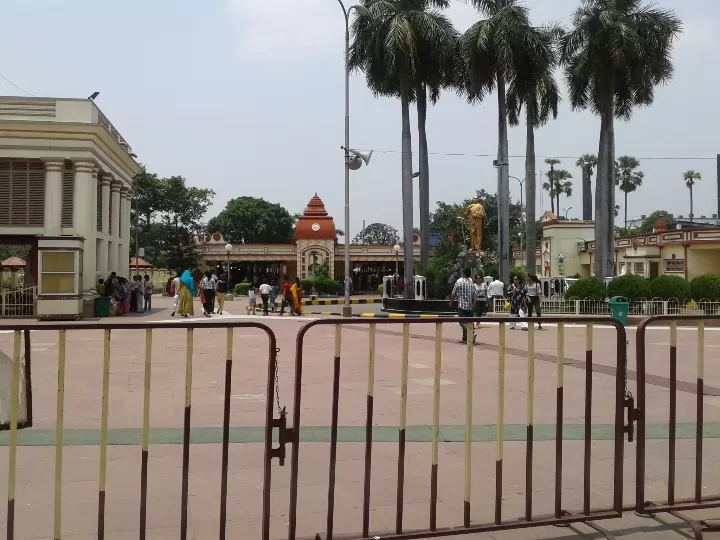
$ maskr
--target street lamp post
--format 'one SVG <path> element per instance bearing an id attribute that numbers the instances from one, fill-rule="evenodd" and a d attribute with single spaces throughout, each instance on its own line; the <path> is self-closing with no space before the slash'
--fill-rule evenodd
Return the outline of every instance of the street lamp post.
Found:
<path id="1" fill-rule="evenodd" d="M 568 215 L 569 211 L 574 207 L 570 207 L 566 209 L 564 209 L 565 211 L 565 218 L 566 220 L 568 219 Z"/>
<path id="2" fill-rule="evenodd" d="M 344 259 L 345 265 L 344 277 L 345 283 L 343 314 L 344 317 L 352 317 L 352 310 L 350 304 L 350 291 L 351 287 L 350 266 L 350 199 L 349 195 L 350 185 L 351 155 L 350 145 L 349 102 L 349 91 L 350 69 L 349 61 L 350 47 L 349 16 L 350 12 L 354 9 L 359 16 L 364 16 L 369 15 L 368 9 L 359 5 L 352 5 L 347 10 L 341 0 L 338 1 L 343 11 L 345 22 L 345 142 L 344 146 L 345 160 L 345 233 L 344 239 L 345 249 Z"/>
<path id="3" fill-rule="evenodd" d="M 396 257 L 395 272 L 395 278 L 396 296 L 397 294 L 397 281 L 399 277 L 399 255 L 401 248 L 397 243 L 393 247 L 393 251 Z"/>
<path id="4" fill-rule="evenodd" d="M 230 287 L 230 256 L 233 249 L 233 248 L 232 244 L 228 243 L 225 245 L 225 249 L 227 253 L 227 267 L 226 272 L 227 276 L 228 288 Z"/>

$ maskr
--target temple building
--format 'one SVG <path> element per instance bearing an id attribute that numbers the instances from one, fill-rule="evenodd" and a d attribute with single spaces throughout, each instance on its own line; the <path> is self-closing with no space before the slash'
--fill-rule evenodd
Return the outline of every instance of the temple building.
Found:
<path id="1" fill-rule="evenodd" d="M 130 203 L 134 176 L 141 170 L 129 145 L 91 99 L 0 97 L 0 244 L 30 246 L 22 289 L 12 291 L 12 297 L 18 297 L 40 319 L 72 319 L 93 315 L 97 280 L 113 271 L 121 275 L 128 275 L 130 240 Z"/>
<path id="2" fill-rule="evenodd" d="M 345 269 L 344 261 L 345 251 L 344 243 L 338 241 L 334 219 L 329 215 L 322 200 L 315 194 L 309 201 L 303 214 L 297 221 L 293 242 L 285 244 L 229 244 L 218 231 L 206 238 L 197 240 L 201 263 L 206 267 L 224 270 L 229 262 L 231 270 L 231 283 L 266 278 L 279 280 L 285 275 L 302 279 L 309 278 L 316 267 L 327 263 L 332 277 L 343 280 Z M 393 245 L 372 245 L 350 244 L 353 286 L 355 291 L 376 290 L 383 276 L 393 274 L 397 266 L 401 276 L 403 272 L 403 248 L 395 253 Z M 419 261 L 420 253 L 419 238 L 414 236 L 414 259 Z"/>

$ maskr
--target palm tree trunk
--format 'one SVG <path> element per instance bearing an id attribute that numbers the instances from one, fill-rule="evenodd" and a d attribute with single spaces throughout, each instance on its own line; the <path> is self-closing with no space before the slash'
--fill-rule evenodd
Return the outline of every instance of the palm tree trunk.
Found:
<path id="1" fill-rule="evenodd" d="M 556 207 L 558 211 L 558 217 L 561 213 L 560 204 L 560 195 L 559 184 L 556 189 Z"/>
<path id="2" fill-rule="evenodd" d="M 583 187 L 583 220 L 592 220 L 592 202 L 591 171 L 590 166 L 584 165 L 582 169 Z"/>
<path id="3" fill-rule="evenodd" d="M 525 177 L 526 195 L 525 199 L 526 211 L 526 267 L 529 274 L 536 274 L 536 205 L 535 146 L 533 116 L 534 114 L 532 100 L 528 100 L 526 104 L 526 144 Z"/>
<path id="4" fill-rule="evenodd" d="M 554 195 L 556 188 L 554 174 L 554 164 L 550 164 L 550 170 L 549 185 L 550 187 L 549 196 L 551 204 L 551 211 L 554 215 L 556 213 L 555 204 L 555 199 Z M 556 216 L 559 213 L 559 209 L 558 207 Z"/>
<path id="5" fill-rule="evenodd" d="M 693 210 L 693 187 L 692 182 L 689 186 L 690 194 L 690 221 L 692 222 L 694 217 Z"/>
<path id="6" fill-rule="evenodd" d="M 416 95 L 417 103 L 419 146 L 419 202 L 420 224 L 420 245 L 421 249 L 420 258 L 420 263 L 423 268 L 427 267 L 429 260 L 429 219 L 430 211 L 429 188 L 429 167 L 428 150 L 426 129 L 427 107 L 427 98 L 425 85 L 420 85 L 417 90 Z"/>
<path id="7" fill-rule="evenodd" d="M 627 225 L 628 221 L 627 216 L 627 201 L 628 193 L 624 191 L 624 228 L 627 229 Z"/>
<path id="8" fill-rule="evenodd" d="M 596 205 L 601 205 L 601 208 L 596 208 L 596 234 L 595 261 L 596 277 L 603 279 L 614 275 L 614 221 L 615 217 L 614 148 L 614 76 L 609 72 L 600 88 L 601 128 L 601 137 L 598 160 L 598 177 L 596 181 Z M 597 196 L 598 192 L 600 196 L 599 201 Z"/>
<path id="9" fill-rule="evenodd" d="M 402 204 L 404 248 L 404 279 L 405 285 L 404 294 L 405 298 L 412 298 L 414 294 L 413 277 L 414 273 L 413 240 L 413 195 L 411 130 L 410 129 L 409 94 L 407 88 L 401 88 L 402 134 Z"/>
<path id="10" fill-rule="evenodd" d="M 509 231 L 509 181 L 507 107 L 504 75 L 498 71 L 497 77 L 498 111 L 498 220 L 498 267 L 500 280 L 507 285 L 509 281 L 510 270 L 509 265 L 510 240 Z"/>

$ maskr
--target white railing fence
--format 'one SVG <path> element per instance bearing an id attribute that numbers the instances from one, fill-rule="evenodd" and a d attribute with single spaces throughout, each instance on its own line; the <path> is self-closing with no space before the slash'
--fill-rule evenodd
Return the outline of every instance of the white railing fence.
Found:
<path id="1" fill-rule="evenodd" d="M 642 299 L 631 301 L 628 308 L 628 314 L 632 316 L 677 315 L 713 315 L 720 314 L 720 302 L 703 299 L 699 301 L 692 300 L 680 301 L 675 299 L 665 300 L 656 298 L 651 300 Z M 595 316 L 610 315 L 610 303 L 606 300 L 551 297 L 542 299 L 542 313 L 548 315 L 590 315 Z M 494 312 L 505 312 L 507 299 L 503 298 L 494 298 Z"/>
<path id="2" fill-rule="evenodd" d="M 31 288 L 5 289 L 0 290 L 0 318 L 30 318 L 35 316 L 36 310 L 37 287 L 29 287 Z"/>

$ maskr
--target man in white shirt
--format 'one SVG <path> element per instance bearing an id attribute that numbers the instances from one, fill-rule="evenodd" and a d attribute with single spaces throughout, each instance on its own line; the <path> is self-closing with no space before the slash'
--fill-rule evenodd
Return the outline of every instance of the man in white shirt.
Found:
<path id="1" fill-rule="evenodd" d="M 268 284 L 265 278 L 260 286 L 259 290 L 263 304 L 263 315 L 266 316 L 268 315 L 269 296 L 271 292 L 271 286 Z"/>
<path id="2" fill-rule="evenodd" d="M 488 309 L 490 312 L 494 312 L 494 301 L 495 297 L 504 297 L 504 283 L 497 278 L 496 278 L 488 285 L 487 292 Z"/>
<path id="3" fill-rule="evenodd" d="M 143 283 L 144 291 L 145 311 L 150 311 L 152 304 L 152 297 L 154 290 L 154 282 L 149 275 L 145 274 Z"/>

